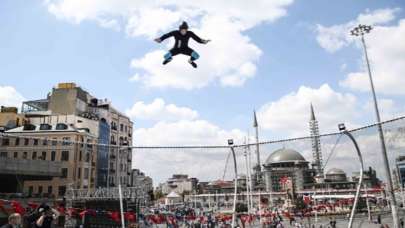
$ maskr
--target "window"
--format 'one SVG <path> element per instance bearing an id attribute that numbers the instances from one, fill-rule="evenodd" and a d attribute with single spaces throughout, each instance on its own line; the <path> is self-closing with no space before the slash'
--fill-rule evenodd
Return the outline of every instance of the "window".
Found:
<path id="1" fill-rule="evenodd" d="M 46 138 L 42 140 L 42 145 L 44 146 L 48 145 L 48 139 Z"/>
<path id="2" fill-rule="evenodd" d="M 52 126 L 48 124 L 40 124 L 40 130 L 51 130 L 52 128 Z"/>
<path id="3" fill-rule="evenodd" d="M 27 159 L 28 157 L 28 153 L 27 152 L 23 152 L 23 159 Z"/>
<path id="4" fill-rule="evenodd" d="M 66 124 L 62 123 L 58 123 L 56 126 L 56 130 L 66 130 L 68 127 Z"/>
<path id="5" fill-rule="evenodd" d="M 58 195 L 60 196 L 64 196 L 66 191 L 66 186 L 59 186 L 58 189 Z"/>
<path id="6" fill-rule="evenodd" d="M 68 174 L 68 169 L 66 168 L 62 168 L 61 171 L 62 171 L 62 175 L 61 178 L 67 178 Z"/>
<path id="7" fill-rule="evenodd" d="M 56 151 L 51 151 L 51 161 L 55 161 L 56 157 Z"/>
<path id="8" fill-rule="evenodd" d="M 64 146 L 69 145 L 71 144 L 70 139 L 71 141 L 70 137 L 63 137 L 62 142 L 63 140 L 62 145 L 66 145 Z"/>
<path id="9" fill-rule="evenodd" d="M 52 138 L 52 146 L 56 146 L 57 144 L 57 138 Z"/>
<path id="10" fill-rule="evenodd" d="M 24 144 L 25 146 L 29 145 L 29 139 L 25 138 L 24 140 Z"/>
<path id="11" fill-rule="evenodd" d="M 16 138 L 15 141 L 15 146 L 18 146 L 20 143 L 20 138 Z"/>
<path id="12" fill-rule="evenodd" d="M 123 131 L 124 125 L 122 124 L 120 124 L 120 131 Z"/>
<path id="13" fill-rule="evenodd" d="M 61 157 L 61 161 L 69 161 L 69 151 L 62 151 Z"/>
<path id="14" fill-rule="evenodd" d="M 2 141 L 2 146 L 7 146 L 11 143 L 10 142 L 9 138 L 3 138 Z"/>
<path id="15" fill-rule="evenodd" d="M 31 195 L 32 195 L 33 191 L 33 186 L 29 186 L 28 194 Z"/>
<path id="16" fill-rule="evenodd" d="M 35 150 L 32 154 L 32 160 L 35 160 L 37 157 L 37 153 Z"/>
<path id="17" fill-rule="evenodd" d="M 89 170 L 90 169 L 86 168 L 84 170 L 84 179 L 88 179 L 89 177 Z"/>
<path id="18" fill-rule="evenodd" d="M 81 168 L 79 166 L 78 171 L 78 179 L 82 178 L 81 177 Z"/>
<path id="19" fill-rule="evenodd" d="M 37 146 L 35 145 L 38 145 L 39 140 L 38 139 L 34 139 L 33 144 L 33 145 Z"/>
<path id="20" fill-rule="evenodd" d="M 42 194 L 43 190 L 43 186 L 39 186 L 38 189 L 38 194 Z"/>
<path id="21" fill-rule="evenodd" d="M 24 124 L 23 130 L 26 131 L 34 131 L 36 128 L 36 126 L 31 124 L 26 124 L 25 126 Z"/>
<path id="22" fill-rule="evenodd" d="M 0 152 L 0 157 L 8 158 L 6 157 L 8 157 L 8 153 L 6 152 Z"/>
<path id="23" fill-rule="evenodd" d="M 80 149 L 79 154 L 79 161 L 82 161 L 82 151 Z"/>
<path id="24" fill-rule="evenodd" d="M 128 129 L 126 125 L 125 127 L 125 131 L 126 133 Z"/>
<path id="25" fill-rule="evenodd" d="M 46 160 L 46 151 L 43 151 L 41 157 L 42 160 Z"/>
<path id="26" fill-rule="evenodd" d="M 88 153 L 86 153 L 86 157 L 85 162 L 90 162 L 90 154 Z"/>
<path id="27" fill-rule="evenodd" d="M 18 152 L 14 152 L 14 158 L 18 158 Z"/>
<path id="28" fill-rule="evenodd" d="M 52 194 L 53 187 L 52 186 L 48 186 L 47 194 L 48 192 L 48 194 Z"/>

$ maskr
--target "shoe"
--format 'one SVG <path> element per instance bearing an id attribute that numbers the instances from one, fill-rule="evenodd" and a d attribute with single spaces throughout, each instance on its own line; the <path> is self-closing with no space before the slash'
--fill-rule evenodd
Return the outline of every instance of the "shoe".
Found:
<path id="1" fill-rule="evenodd" d="M 189 63 L 195 68 L 197 68 L 197 64 L 193 61 L 189 60 Z"/>
<path id="2" fill-rule="evenodd" d="M 165 59 L 162 64 L 165 65 L 171 61 L 173 59 L 171 58 L 169 59 Z"/>

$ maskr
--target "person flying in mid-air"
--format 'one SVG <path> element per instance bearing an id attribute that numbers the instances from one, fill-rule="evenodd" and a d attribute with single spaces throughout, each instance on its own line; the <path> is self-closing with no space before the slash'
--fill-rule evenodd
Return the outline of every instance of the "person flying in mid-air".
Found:
<path id="1" fill-rule="evenodd" d="M 155 41 L 159 43 L 168 38 L 173 36 L 175 38 L 175 42 L 174 46 L 168 53 L 164 55 L 164 59 L 163 63 L 164 65 L 170 62 L 175 55 L 182 54 L 190 56 L 189 62 L 195 69 L 198 65 L 194 62 L 199 58 L 199 54 L 188 46 L 188 42 L 191 37 L 196 41 L 200 43 L 205 44 L 211 40 L 206 40 L 202 39 L 192 32 L 188 30 L 188 25 L 185 21 L 179 26 L 179 30 L 175 30 L 163 35 L 160 38 L 156 38 Z"/>

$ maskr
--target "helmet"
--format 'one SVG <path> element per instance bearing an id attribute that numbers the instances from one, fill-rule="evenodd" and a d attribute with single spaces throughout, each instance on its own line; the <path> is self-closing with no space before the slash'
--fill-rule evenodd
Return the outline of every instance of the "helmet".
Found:
<path id="1" fill-rule="evenodd" d="M 187 22 L 183 21 L 181 25 L 179 27 L 180 31 L 182 29 L 188 29 L 188 25 Z"/>

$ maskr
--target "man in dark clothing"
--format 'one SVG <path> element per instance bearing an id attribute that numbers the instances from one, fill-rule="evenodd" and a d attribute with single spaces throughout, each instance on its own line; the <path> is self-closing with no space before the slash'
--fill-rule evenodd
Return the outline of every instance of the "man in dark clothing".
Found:
<path id="1" fill-rule="evenodd" d="M 188 30 L 188 25 L 185 21 L 180 25 L 179 30 L 175 30 L 164 35 L 154 40 L 159 43 L 170 37 L 174 37 L 175 41 L 174 47 L 166 54 L 165 54 L 163 63 L 164 65 L 170 62 L 175 55 L 182 54 L 190 56 L 189 62 L 195 69 L 198 65 L 194 62 L 199 58 L 199 54 L 188 46 L 188 42 L 190 38 L 194 39 L 196 42 L 204 44 L 208 43 L 211 40 L 206 40 L 202 39 L 192 32 Z"/>
<path id="2" fill-rule="evenodd" d="M 34 228 L 51 228 L 52 224 L 52 222 L 58 218 L 59 216 L 59 212 L 45 204 L 42 204 L 38 209 L 38 214 L 33 225 Z"/>

